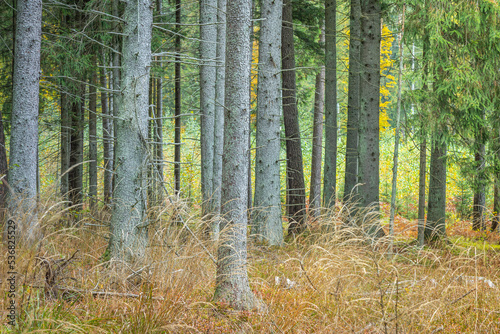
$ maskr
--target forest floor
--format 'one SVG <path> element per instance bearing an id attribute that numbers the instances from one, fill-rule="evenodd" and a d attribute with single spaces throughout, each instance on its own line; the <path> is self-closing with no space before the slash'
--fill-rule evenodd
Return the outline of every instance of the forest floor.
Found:
<path id="1" fill-rule="evenodd" d="M 500 333 L 500 238 L 497 233 L 473 232 L 469 221 L 459 221 L 447 227 L 449 243 L 419 249 L 415 244 L 416 221 L 397 216 L 395 232 L 398 237 L 391 254 L 387 239 L 373 244 L 361 238 L 355 230 L 344 233 L 327 233 L 325 227 L 340 223 L 338 217 L 321 218 L 313 224 L 308 232 L 280 248 L 249 244 L 249 274 L 251 288 L 264 305 L 259 311 L 239 312 L 212 300 L 215 285 L 215 266 L 206 251 L 216 256 L 216 245 L 209 241 L 202 241 L 207 251 L 200 245 L 201 231 L 195 238 L 184 229 L 168 224 L 174 211 L 167 207 L 158 217 L 159 221 L 151 231 L 151 248 L 143 262 L 117 272 L 101 259 L 107 245 L 108 227 L 97 225 L 109 218 L 102 212 L 95 218 L 84 212 L 75 228 L 64 228 L 63 213 L 44 217 L 45 237 L 36 250 L 16 249 L 16 302 L 17 328 L 0 325 L 0 332 L 95 333 L 441 333 Z M 6 324 L 8 304 L 7 254 L 4 250 L 0 260 L 0 315 L 2 324 Z M 193 227 L 198 219 L 186 213 L 186 221 Z"/>

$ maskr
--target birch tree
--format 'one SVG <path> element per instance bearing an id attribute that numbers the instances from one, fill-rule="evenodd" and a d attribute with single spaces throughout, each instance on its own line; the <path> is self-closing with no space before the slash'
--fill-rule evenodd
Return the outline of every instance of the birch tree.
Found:
<path id="1" fill-rule="evenodd" d="M 255 188 L 254 207 L 252 217 L 252 232 L 258 241 L 264 241 L 271 245 L 280 245 L 283 241 L 283 230 L 281 214 L 280 181 L 280 142 L 281 108 L 281 76 L 280 72 L 281 56 L 281 38 L 282 10 L 283 4 L 281 0 L 262 0 L 261 16 L 258 82 L 256 144 L 255 179 Z"/>
<path id="2" fill-rule="evenodd" d="M 146 201 L 145 184 L 147 168 L 146 139 L 147 133 L 149 84 L 151 58 L 152 10 L 152 0 L 142 0 L 134 1 L 130 0 L 125 3 L 123 44 L 122 53 L 123 57 L 122 92 L 118 109 L 115 114 L 116 128 L 116 163 L 115 186 L 111 227 L 110 249 L 112 258 L 130 261 L 141 257 L 144 253 L 147 240 Z"/>
<path id="3" fill-rule="evenodd" d="M 42 0 L 18 0 L 17 5 L 17 12 L 15 50 L 16 57 L 14 66 L 13 81 L 13 103 L 11 129 L 9 171 L 9 182 L 11 189 L 9 204 L 10 216 L 18 225 L 18 234 L 29 243 L 36 241 L 38 219 L 36 211 L 37 201 L 38 120 L 39 102 L 40 59 L 41 43 L 42 11 Z"/>
<path id="4" fill-rule="evenodd" d="M 224 141 L 224 152 L 222 164 L 222 188 L 221 199 L 222 203 L 221 240 L 218 250 L 218 256 L 216 278 L 215 300 L 228 302 L 231 307 L 240 310 L 248 310 L 257 307 L 257 300 L 250 289 L 247 270 L 247 228 L 248 146 L 250 107 L 249 91 L 250 87 L 250 64 L 251 50 L 249 45 L 251 17 L 251 0 L 232 0 L 227 3 L 227 32 L 225 94 Z"/>

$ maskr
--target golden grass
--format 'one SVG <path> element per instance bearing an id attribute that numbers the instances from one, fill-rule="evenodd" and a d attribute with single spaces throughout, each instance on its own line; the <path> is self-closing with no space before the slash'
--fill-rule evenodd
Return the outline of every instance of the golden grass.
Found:
<path id="1" fill-rule="evenodd" d="M 145 260 L 118 272 L 101 259 L 107 245 L 108 228 L 104 226 L 109 217 L 105 212 L 95 216 L 84 213 L 74 228 L 63 228 L 64 213 L 51 212 L 43 217 L 44 239 L 35 250 L 17 249 L 17 302 L 18 326 L 14 332 L 120 333 L 438 333 L 500 333 L 500 283 L 499 279 L 500 255 L 497 248 L 477 247 L 468 234 L 469 244 L 455 242 L 441 247 L 418 249 L 407 239 L 396 241 L 395 254 L 388 254 L 387 239 L 373 245 L 360 237 L 347 237 L 339 233 L 325 232 L 324 225 L 338 225 L 338 217 L 319 218 L 306 234 L 288 242 L 283 248 L 249 245 L 249 273 L 252 289 L 267 307 L 259 312 L 239 312 L 212 301 L 215 279 L 215 266 L 198 241 L 181 227 L 170 223 L 178 206 L 167 205 L 150 217 L 158 218 L 151 231 L 151 245 Z M 44 291 L 46 267 L 40 263 L 69 257 L 77 251 L 76 258 L 57 276 L 57 285 L 74 291 L 59 289 L 57 298 L 46 298 Z M 5 250 L 0 258 L 1 285 L 0 314 L 3 324 L 6 318 L 7 290 L 5 279 L 7 259 Z M 215 255 L 216 245 L 202 237 L 203 228 L 184 206 L 183 215 L 208 250 Z M 10 327 L 2 326 L 0 332 L 8 332 Z M 412 224 L 400 218 L 397 223 Z M 399 226 L 396 231 L 405 230 L 404 226 Z"/>

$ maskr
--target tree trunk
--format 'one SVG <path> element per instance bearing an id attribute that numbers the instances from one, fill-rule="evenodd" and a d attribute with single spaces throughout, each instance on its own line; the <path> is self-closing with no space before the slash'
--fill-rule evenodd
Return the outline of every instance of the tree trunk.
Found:
<path id="1" fill-rule="evenodd" d="M 175 87 L 174 88 L 174 104 L 175 126 L 175 136 L 174 141 L 175 145 L 174 154 L 174 172 L 175 194 L 180 195 L 181 177 L 181 172 L 180 168 L 181 158 L 181 89 L 181 60 L 180 56 L 181 48 L 181 38 L 180 34 L 181 28 L 181 0 L 176 0 L 175 2 L 176 30 L 177 34 L 175 38 L 175 50 L 176 54 L 174 59 L 175 63 L 174 74 Z"/>
<path id="2" fill-rule="evenodd" d="M 325 84 L 325 67 L 322 66 L 319 73 L 316 75 L 315 92 L 314 116 L 313 125 L 313 142 L 311 164 L 311 175 L 309 201 L 309 215 L 315 218 L 319 216 L 321 212 L 321 181 L 323 137 L 324 105 Z M 319 39 L 324 41 L 324 31 Z"/>
<path id="3" fill-rule="evenodd" d="M 98 163 L 97 158 L 97 102 L 97 72 L 94 72 L 91 77 L 89 88 L 89 146 L 88 150 L 89 158 L 89 187 L 90 207 L 91 211 L 96 210 L 97 196 L 97 167 Z M 97 66 L 97 59 L 95 56 L 93 62 Z"/>
<path id="4" fill-rule="evenodd" d="M 83 198 L 83 144 L 84 124 L 85 120 L 84 115 L 84 106 L 85 84 L 79 84 L 76 90 L 76 97 L 71 98 L 70 107 L 71 107 L 70 116 L 71 125 L 70 132 L 70 160 L 69 162 L 70 170 L 68 174 L 69 188 L 69 199 L 72 205 L 81 205 Z"/>
<path id="5" fill-rule="evenodd" d="M 126 2 L 124 14 L 123 54 L 123 72 L 122 93 L 118 110 L 115 110 L 116 116 L 116 176 L 113 212 L 111 222 L 111 228 L 112 236 L 110 240 L 111 254 L 113 258 L 130 261 L 140 258 L 144 254 L 147 241 L 147 236 L 145 180 L 147 167 L 146 161 L 147 157 L 147 135 L 149 83 L 151 58 L 151 40 L 153 16 L 151 0 L 141 0 L 137 2 Z"/>
<path id="6" fill-rule="evenodd" d="M 37 169 L 38 137 L 39 90 L 40 68 L 41 34 L 42 18 L 42 0 L 18 0 L 17 9 L 14 74 L 13 79 L 13 101 L 11 127 L 9 170 L 9 184 L 12 189 L 9 200 L 10 217 L 17 225 L 18 240 L 24 239 L 30 244 L 38 240 L 38 222 L 36 209 L 37 203 Z"/>
<path id="7" fill-rule="evenodd" d="M 214 213 L 219 214 L 221 209 L 221 194 L 222 172 L 222 160 L 224 137 L 224 105 L 225 83 L 225 63 L 226 41 L 226 16 L 227 0 L 218 0 L 218 15 L 217 19 L 218 23 L 217 32 L 217 47 L 216 94 L 216 100 L 214 126 L 214 152 L 213 175 L 213 203 Z M 214 239 L 217 239 L 219 234 L 219 219 L 213 221 L 211 228 Z"/>
<path id="8" fill-rule="evenodd" d="M 356 196 L 357 192 L 358 176 L 358 135 L 360 102 L 360 72 L 361 68 L 360 63 L 361 29 L 361 5 L 360 0 L 351 0 L 350 30 L 349 63 L 348 103 L 347 120 L 346 149 L 346 164 L 345 171 L 344 194 L 343 199 L 344 203 L 354 203 L 358 200 Z"/>
<path id="9" fill-rule="evenodd" d="M 475 167 L 476 167 L 474 191 L 473 209 L 472 230 L 486 230 L 486 223 L 484 219 L 484 213 L 486 202 L 486 184 L 488 180 L 485 170 L 485 160 L 486 150 L 482 123 L 476 137 Z M 482 121 L 484 121 L 485 114 L 483 110 L 482 115 Z"/>
<path id="10" fill-rule="evenodd" d="M 227 3 L 227 33 L 225 97 L 224 142 L 224 152 L 222 170 L 221 212 L 223 219 L 221 223 L 221 231 L 223 235 L 218 251 L 218 258 L 216 280 L 215 300 L 227 302 L 233 309 L 242 310 L 254 309 L 257 305 L 257 301 L 250 289 L 247 270 L 247 226 L 248 146 L 250 107 L 249 91 L 250 79 L 250 60 L 251 54 L 249 40 L 251 17 L 251 0 L 232 0 Z"/>
<path id="11" fill-rule="evenodd" d="M 113 119 L 112 129 L 113 141 L 113 171 L 115 171 L 118 163 L 116 152 L 116 129 L 118 120 L 115 116 L 118 114 L 122 96 L 121 87 L 121 54 L 117 52 L 113 52 L 113 66 L 112 75 L 113 79 L 112 83 L 113 89 L 112 99 Z M 121 17 L 120 0 L 113 0 L 112 7 L 113 16 L 117 17 Z M 122 39 L 120 35 L 116 34 L 113 37 L 113 46 L 116 51 L 121 50 Z M 117 19 L 113 30 L 115 33 L 119 33 L 123 30 L 118 20 Z M 112 192 L 114 193 L 116 182 L 115 174 L 113 172 Z"/>
<path id="12" fill-rule="evenodd" d="M 421 143 L 419 146 L 420 155 L 419 174 L 419 182 L 418 217 L 418 242 L 420 247 L 422 247 L 424 243 L 425 217 L 425 202 L 426 180 L 426 176 L 427 148 L 426 133 L 423 127 L 425 125 L 421 124 Z"/>
<path id="13" fill-rule="evenodd" d="M 217 23 L 217 0 L 200 0 L 200 56 L 201 60 L 200 71 L 200 101 L 201 123 L 201 179 L 202 201 L 202 215 L 209 219 L 213 211 L 213 203 L 212 199 L 213 193 L 214 144 L 214 123 L 216 88 L 216 67 Z"/>
<path id="14" fill-rule="evenodd" d="M 112 116 L 112 112 L 111 108 L 108 108 L 108 95 L 107 91 L 108 87 L 107 74 L 105 69 L 106 63 L 106 58 L 103 50 L 102 57 L 102 66 L 100 74 L 100 80 L 102 89 L 101 94 L 101 108 L 103 128 L 103 149 L 104 171 L 104 178 L 103 182 L 104 186 L 104 201 L 107 205 L 111 202 L 112 195 L 113 159 L 113 122 L 111 118 Z M 111 96 L 114 94 L 109 94 Z"/>
<path id="15" fill-rule="evenodd" d="M 271 245 L 281 245 L 283 241 L 283 230 L 281 214 L 280 179 L 280 146 L 281 107 L 281 77 L 280 73 L 281 55 L 281 33 L 283 4 L 281 0 L 263 0 L 261 6 L 261 25 L 260 30 L 257 110 L 256 147 L 255 176 L 255 187 L 254 208 L 252 212 L 252 233 L 258 241 L 263 241 Z"/>
<path id="16" fill-rule="evenodd" d="M 366 232 L 372 237 L 380 237 L 384 234 L 379 221 L 379 113 L 380 91 L 380 53 L 381 31 L 381 5 L 379 0 L 362 0 L 362 18 L 361 22 L 362 28 L 360 57 L 361 61 L 361 81 L 359 135 L 359 183 L 361 184 L 359 188 L 360 202 L 361 207 L 366 208 L 371 213 L 364 218 Z"/>
<path id="17" fill-rule="evenodd" d="M 293 33 L 292 0 L 284 0 L 283 12 L 282 17 L 283 21 L 282 28 L 282 95 L 286 146 L 287 166 L 287 212 L 289 221 L 288 234 L 294 234 L 300 233 L 306 228 L 305 211 L 305 187 L 300 132 L 296 99 L 295 57 Z"/>
<path id="18" fill-rule="evenodd" d="M 8 176 L 8 164 L 7 159 L 5 138 L 3 122 L 2 108 L 0 108 L 0 179 L 1 177 L 0 186 L 0 218 L 3 222 L 7 208 L 8 188 L 7 184 Z"/>
<path id="19" fill-rule="evenodd" d="M 493 215 L 494 215 L 491 228 L 492 232 L 496 230 L 500 222 L 500 140 L 498 126 L 497 124 L 496 136 L 493 138 L 494 142 L 492 147 L 496 148 L 494 156 L 494 194 Z"/>
<path id="20" fill-rule="evenodd" d="M 401 16 L 401 30 L 399 36 L 399 52 L 400 50 L 399 61 L 398 86 L 397 109 L 395 137 L 395 142 L 393 160 L 392 186 L 391 195 L 390 220 L 390 227 L 391 247 L 391 253 L 392 249 L 394 234 L 394 226 L 396 205 L 397 189 L 398 158 L 399 156 L 400 128 L 401 100 L 402 81 L 403 63 L 403 39 L 404 31 L 405 9 L 404 3 Z"/>
<path id="21" fill-rule="evenodd" d="M 325 3 L 325 154 L 324 177 L 323 202 L 325 207 L 332 208 L 335 206 L 336 196 L 336 179 L 337 139 L 337 83 L 336 60 L 336 0 L 326 0 Z"/>
<path id="22" fill-rule="evenodd" d="M 163 201 L 164 172 L 163 163 L 164 158 L 163 151 L 163 96 L 162 92 L 163 80 L 163 75 L 162 62 L 159 63 L 160 70 L 159 77 L 155 79 L 156 89 L 156 101 L 154 129 L 154 136 L 155 148 L 154 152 L 156 165 L 155 178 L 157 180 L 155 192 L 156 192 L 156 203 L 161 206 Z M 157 10 L 160 17 L 160 22 L 162 22 L 163 16 L 163 12 L 162 1 L 157 0 Z M 174 77 L 174 90 L 177 82 Z M 176 39 L 176 43 L 179 36 L 177 34 Z M 174 173 L 175 171 L 175 164 L 174 166 Z M 175 72 L 178 69 L 174 69 Z M 175 116 L 175 109 L 174 114 Z"/>
<path id="23" fill-rule="evenodd" d="M 428 202 L 427 221 L 424 234 L 424 238 L 426 242 L 431 242 L 442 237 L 446 237 L 445 221 L 446 199 L 446 151 L 447 149 L 442 130 L 436 130 L 433 134 L 430 167 L 430 176 Z"/>
<path id="24" fill-rule="evenodd" d="M 61 150 L 61 195 L 65 200 L 69 200 L 69 174 L 68 170 L 70 165 L 70 152 L 71 148 L 70 139 L 71 130 L 70 105 L 68 100 L 68 96 L 66 92 L 61 92 L 60 98 L 61 120 L 61 144 L 60 142 Z"/>

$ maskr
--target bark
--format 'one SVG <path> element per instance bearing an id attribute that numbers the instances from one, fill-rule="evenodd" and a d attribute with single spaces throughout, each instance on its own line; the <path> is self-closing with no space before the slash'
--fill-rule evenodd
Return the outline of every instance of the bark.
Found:
<path id="1" fill-rule="evenodd" d="M 111 234 L 110 245 L 112 258 L 131 261 L 141 258 L 144 254 L 147 241 L 147 219 L 145 214 L 146 206 L 145 181 L 147 166 L 147 147 L 146 139 L 147 135 L 149 83 L 151 59 L 151 40 L 153 16 L 151 0 L 138 0 L 125 2 L 123 45 L 122 51 L 123 59 L 123 72 L 122 93 L 118 110 L 115 110 L 116 123 L 116 168 L 113 212 L 111 222 Z"/>
<path id="2" fill-rule="evenodd" d="M 104 192 L 104 203 L 109 204 L 112 197 L 113 158 L 113 133 L 112 109 L 108 107 L 111 103 L 108 104 L 108 94 L 106 90 L 108 86 L 107 74 L 105 69 L 106 59 L 104 51 L 103 50 L 102 61 L 102 66 L 100 74 L 100 84 L 103 89 L 101 91 L 101 107 L 102 119 L 103 135 L 102 133 L 103 141 L 104 178 L 103 182 Z"/>
<path id="3" fill-rule="evenodd" d="M 426 179 L 427 147 L 426 134 L 422 123 L 421 138 L 421 143 L 419 146 L 420 155 L 419 174 L 419 197 L 418 204 L 418 242 L 420 247 L 422 247 L 424 243 L 425 216 L 425 199 L 426 183 Z"/>
<path id="4" fill-rule="evenodd" d="M 17 225 L 18 240 L 25 240 L 30 244 L 38 240 L 38 219 L 36 210 L 37 202 L 37 173 L 39 90 L 42 12 L 42 0 L 18 0 L 17 7 L 14 73 L 13 78 L 13 101 L 11 127 L 9 170 L 9 183 L 11 190 L 9 201 L 10 217 Z"/>
<path id="5" fill-rule="evenodd" d="M 221 194 L 222 172 L 222 161 L 224 134 L 224 106 L 225 84 L 225 63 L 226 41 L 226 16 L 227 0 L 218 0 L 218 6 L 217 19 L 218 23 L 217 32 L 217 49 L 216 92 L 216 101 L 214 123 L 214 152 L 213 175 L 213 206 L 215 214 L 219 214 L 221 209 Z M 214 239 L 218 238 L 219 230 L 219 220 L 215 219 L 212 224 L 211 228 Z"/>
<path id="6" fill-rule="evenodd" d="M 287 167 L 287 213 L 289 221 L 288 234 L 294 234 L 300 233 L 306 228 L 305 211 L 305 187 L 300 132 L 296 99 L 295 57 L 293 33 L 292 0 L 284 0 L 283 12 L 282 17 L 283 21 L 282 28 L 282 94 L 286 147 Z"/>
<path id="7" fill-rule="evenodd" d="M 336 48 L 336 0 L 326 0 L 325 3 L 325 152 L 323 202 L 325 207 L 334 207 L 336 199 L 336 173 L 337 145 L 337 95 Z"/>
<path id="8" fill-rule="evenodd" d="M 122 95 L 121 88 L 121 54 L 114 51 L 113 56 L 112 84 L 113 88 L 112 101 L 113 116 L 117 116 Z M 118 163 L 116 160 L 116 136 L 117 118 L 113 117 L 112 131 L 113 139 L 113 171 L 115 171 Z M 117 17 L 121 17 L 120 0 L 113 0 L 112 7 L 113 16 Z M 114 49 L 117 50 L 121 49 L 122 40 L 121 35 L 115 34 L 112 41 Z M 117 19 L 113 31 L 119 33 L 123 31 Z M 114 191 L 116 184 L 115 174 L 113 174 L 112 192 L 114 193 Z"/>
<path id="9" fill-rule="evenodd" d="M 248 310 L 257 307 L 257 301 L 250 289 L 247 270 L 247 223 L 248 147 L 247 143 L 249 134 L 248 128 L 250 113 L 249 87 L 250 83 L 250 52 L 249 38 L 251 19 L 251 1 L 245 0 L 234 0 L 227 3 L 227 34 L 225 96 L 224 143 L 224 152 L 222 170 L 222 190 L 221 197 L 222 205 L 221 212 L 223 219 L 221 223 L 221 241 L 218 251 L 218 257 L 216 277 L 216 288 L 214 297 L 215 301 L 226 302 L 233 308 L 239 310 Z"/>
<path id="10" fill-rule="evenodd" d="M 496 135 L 498 135 L 493 139 L 495 144 L 491 145 L 496 148 L 494 156 L 494 194 L 493 213 L 494 217 L 493 218 L 491 229 L 492 232 L 496 230 L 500 222 L 500 136 L 498 138 L 499 132 L 497 127 Z"/>
<path id="11" fill-rule="evenodd" d="M 364 218 L 365 231 L 372 237 L 379 237 L 384 234 L 379 221 L 379 112 L 380 90 L 380 53 L 381 31 L 381 5 L 379 0 L 362 0 L 361 47 L 360 56 L 362 67 L 360 82 L 361 87 L 360 100 L 359 145 L 359 186 L 360 205 L 371 213 Z"/>
<path id="12" fill-rule="evenodd" d="M 252 211 L 252 233 L 258 241 L 262 241 L 272 245 L 281 245 L 283 241 L 283 228 L 281 214 L 280 179 L 280 137 L 281 115 L 281 77 L 280 73 L 281 55 L 281 33 L 283 4 L 281 0 L 263 0 L 261 6 L 261 25 L 260 30 L 257 109 L 256 148 L 255 171 L 255 188 L 254 207 Z"/>
<path id="13" fill-rule="evenodd" d="M 200 56 L 201 60 L 200 71 L 200 101 L 201 123 L 201 179 L 202 201 L 202 216 L 209 218 L 213 211 L 212 202 L 213 190 L 214 143 L 214 121 L 216 90 L 216 61 L 217 27 L 216 23 L 217 19 L 217 0 L 200 0 Z"/>
<path id="14" fill-rule="evenodd" d="M 160 71 L 159 77 L 155 79 L 156 102 L 154 128 L 154 152 L 156 165 L 156 169 L 154 176 L 157 181 L 155 190 L 156 194 L 156 201 L 158 205 L 161 205 L 163 201 L 163 190 L 164 174 L 163 161 L 164 157 L 163 152 L 163 96 L 162 92 L 163 80 L 163 75 L 162 62 L 159 63 Z M 163 12 L 162 1 L 157 0 L 157 10 L 160 17 L 160 22 L 162 22 Z M 175 81 L 174 86 L 178 83 Z M 178 36 L 176 36 L 177 41 Z"/>
<path id="15" fill-rule="evenodd" d="M 175 191 L 176 195 L 180 195 L 181 175 L 181 164 L 181 113 L 181 61 L 180 57 L 181 47 L 181 39 L 179 34 L 181 29 L 180 25 L 181 23 L 181 0 L 176 0 L 175 17 L 176 15 L 176 30 L 178 33 L 175 38 L 175 47 L 176 55 L 174 59 L 175 61 L 174 77 L 175 82 L 174 93 L 174 104 L 175 126 L 175 136 L 174 141 L 175 145 L 174 154 L 174 175 Z"/>
<path id="16" fill-rule="evenodd" d="M 397 189 L 398 160 L 399 156 L 400 128 L 401 100 L 402 82 L 403 60 L 403 40 L 404 30 L 405 10 L 405 6 L 403 3 L 403 8 L 401 16 L 401 31 L 399 35 L 399 47 L 400 53 L 399 58 L 398 89 L 397 106 L 397 110 L 395 136 L 395 142 L 393 160 L 392 186 L 391 195 L 390 220 L 390 234 L 391 238 L 394 238 L 394 225 L 396 205 Z M 393 240 L 391 240 L 391 247 L 392 249 Z"/>
<path id="17" fill-rule="evenodd" d="M 348 99 L 346 147 L 346 160 L 344 190 L 344 202 L 355 202 L 358 200 L 356 196 L 357 192 L 358 176 L 358 132 L 360 104 L 360 72 L 361 68 L 360 57 L 361 35 L 361 5 L 360 0 L 351 0 L 350 29 L 349 66 Z"/>
<path id="18" fill-rule="evenodd" d="M 97 72 L 95 72 L 91 75 L 91 79 L 89 87 L 89 146 L 88 150 L 89 158 L 89 186 L 90 208 L 91 210 L 95 210 L 97 201 L 97 163 L 98 165 L 97 156 L 97 92 L 96 88 L 97 84 Z M 94 64 L 97 65 L 97 58 L 94 56 Z"/>
<path id="19" fill-rule="evenodd" d="M 475 165 L 476 169 L 474 190 L 473 209 L 473 213 L 472 226 L 473 230 L 486 230 L 486 223 L 484 217 L 484 213 L 486 202 L 486 190 L 487 176 L 485 172 L 485 160 L 486 150 L 483 129 L 481 125 L 476 137 Z M 482 115 L 483 122 L 484 120 L 485 114 L 483 110 Z"/>
<path id="20" fill-rule="evenodd" d="M 60 142 L 61 150 L 61 195 L 65 200 L 69 200 L 69 174 L 68 170 L 70 165 L 70 153 L 71 147 L 70 143 L 71 123 L 70 112 L 69 110 L 70 106 L 66 92 L 61 92 L 60 100 L 61 116 L 61 144 Z"/>
<path id="21" fill-rule="evenodd" d="M 431 242 L 446 236 L 445 221 L 446 197 L 446 151 L 447 149 L 442 130 L 436 130 L 433 134 L 430 167 L 430 176 L 428 200 L 428 205 L 427 220 L 424 235 L 425 242 Z"/>
<path id="22" fill-rule="evenodd" d="M 2 110 L 0 107 L 0 219 L 4 222 L 4 215 L 7 208 L 8 187 L 7 183 L 8 177 L 8 164 L 7 160 L 5 136 L 4 131 Z"/>
<path id="23" fill-rule="evenodd" d="M 85 84 L 79 84 L 80 88 L 76 88 L 77 92 L 76 97 L 71 99 L 70 106 L 70 120 L 71 124 L 70 133 L 70 161 L 69 159 L 70 170 L 68 174 L 69 188 L 68 194 L 71 205 L 81 205 L 83 198 L 83 152 L 84 120 L 84 106 Z"/>
<path id="24" fill-rule="evenodd" d="M 319 72 L 316 76 L 315 91 L 314 117 L 313 124 L 313 142 L 311 164 L 311 175 L 309 201 L 309 215 L 313 217 L 318 217 L 321 211 L 321 188 L 322 152 L 324 111 L 325 77 L 325 69 L 323 65 Z M 324 36 L 322 32 L 322 38 L 324 43 Z"/>

